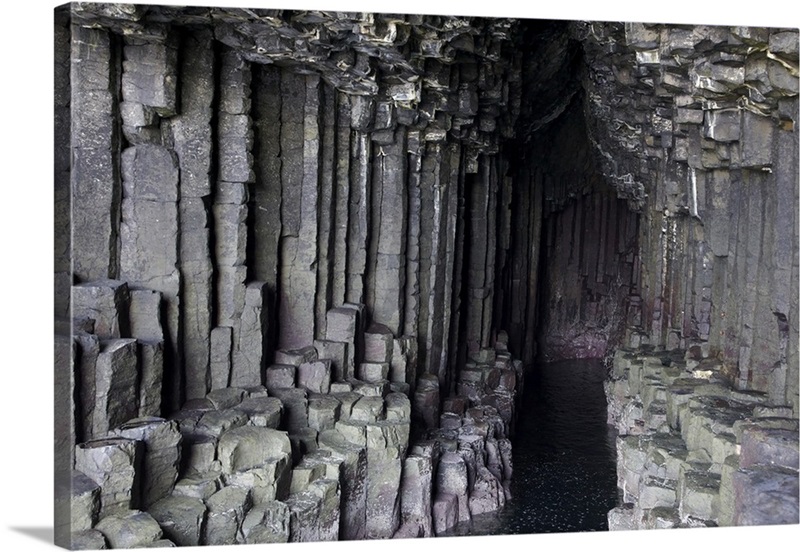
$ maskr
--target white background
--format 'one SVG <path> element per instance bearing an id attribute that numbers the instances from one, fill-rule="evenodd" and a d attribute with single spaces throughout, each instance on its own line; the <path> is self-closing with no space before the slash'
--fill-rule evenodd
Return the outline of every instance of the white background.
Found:
<path id="1" fill-rule="evenodd" d="M 58 2 L 12 0 L 4 2 L 0 16 L 2 46 L 0 124 L 2 164 L 0 170 L 0 326 L 0 507 L 0 551 L 48 550 L 52 548 L 53 492 L 52 264 L 52 72 L 52 10 Z M 445 2 L 441 0 L 372 1 L 356 0 L 292 0 L 184 1 L 191 4 L 249 7 L 448 14 L 542 18 L 799 27 L 796 2 L 757 2 L 694 0 L 666 0 L 659 3 L 598 1 L 594 2 L 534 1 L 521 4 L 511 0 Z M 300 545 L 255 545 L 244 550 L 313 551 L 326 552 L 369 550 L 376 546 L 395 552 L 409 548 L 432 551 L 447 545 L 483 550 L 489 547 L 527 548 L 544 550 L 644 548 L 648 550 L 762 550 L 768 548 L 794 549 L 800 539 L 800 525 L 776 527 L 490 537 L 475 537 L 441 540 L 435 539 Z M 230 548 L 204 547 L 208 552 L 221 552 Z"/>

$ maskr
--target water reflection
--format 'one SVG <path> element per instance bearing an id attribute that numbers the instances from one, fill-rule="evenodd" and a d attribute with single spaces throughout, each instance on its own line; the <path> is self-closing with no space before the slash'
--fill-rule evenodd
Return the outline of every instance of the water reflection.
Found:
<path id="1" fill-rule="evenodd" d="M 606 424 L 606 403 L 603 391 L 604 368 L 598 360 L 575 360 L 542 365 L 527 380 L 513 445 L 514 473 L 511 485 L 512 498 L 501 513 L 474 517 L 470 526 L 458 526 L 451 535 L 488 535 L 594 531 L 608 530 L 606 513 L 617 504 L 615 449 L 615 430 Z"/>

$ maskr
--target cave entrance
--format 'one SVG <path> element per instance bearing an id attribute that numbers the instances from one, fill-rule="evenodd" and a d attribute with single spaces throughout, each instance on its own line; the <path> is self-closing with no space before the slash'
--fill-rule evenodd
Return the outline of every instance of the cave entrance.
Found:
<path id="1" fill-rule="evenodd" d="M 528 128 L 515 175 L 515 197 L 511 203 L 513 232 L 504 311 L 511 345 L 524 358 L 528 368 L 513 444 L 515 470 L 511 486 L 512 498 L 506 511 L 483 527 L 475 523 L 471 532 L 528 533 L 608 530 L 607 512 L 617 505 L 615 430 L 607 424 L 607 405 L 603 387 L 608 357 L 625 339 L 627 329 L 634 324 L 640 267 L 638 258 L 639 216 L 606 180 L 597 161 L 603 144 L 593 144 L 580 75 L 581 55 L 553 28 L 536 28 L 537 36 L 549 37 L 548 47 L 531 38 L 533 53 L 545 51 L 550 58 L 559 59 L 551 44 L 560 44 L 561 68 L 549 67 L 540 59 L 523 72 L 526 90 L 536 98 L 523 105 L 523 126 Z M 526 290 L 515 271 L 523 266 L 529 271 Z M 516 299 L 524 294 L 528 303 Z"/>

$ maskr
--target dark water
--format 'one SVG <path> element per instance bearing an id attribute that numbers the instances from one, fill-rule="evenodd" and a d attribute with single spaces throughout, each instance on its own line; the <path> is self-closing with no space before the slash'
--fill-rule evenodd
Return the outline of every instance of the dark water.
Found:
<path id="1" fill-rule="evenodd" d="M 575 360 L 537 366 L 538 372 L 528 376 L 513 443 L 514 472 L 511 487 L 512 498 L 500 513 L 476 517 L 469 527 L 459 526 L 453 535 L 489 535 L 597 531 L 607 531 L 607 512 L 617 505 L 615 453 L 615 430 L 606 424 L 606 403 L 603 391 L 604 367 L 597 360 Z"/>

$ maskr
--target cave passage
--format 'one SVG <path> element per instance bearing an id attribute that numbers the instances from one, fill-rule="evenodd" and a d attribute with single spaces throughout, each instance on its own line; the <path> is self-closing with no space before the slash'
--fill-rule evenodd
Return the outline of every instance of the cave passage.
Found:
<path id="1" fill-rule="evenodd" d="M 600 359 L 577 359 L 539 365 L 526 384 L 523 400 L 526 407 L 521 410 L 513 445 L 514 475 L 510 483 L 511 499 L 499 514 L 475 517 L 470 527 L 458 527 L 452 534 L 489 535 L 592 531 L 608 530 L 607 512 L 617 504 L 615 430 L 606 423 L 606 401 L 602 386 L 606 371 Z"/>

